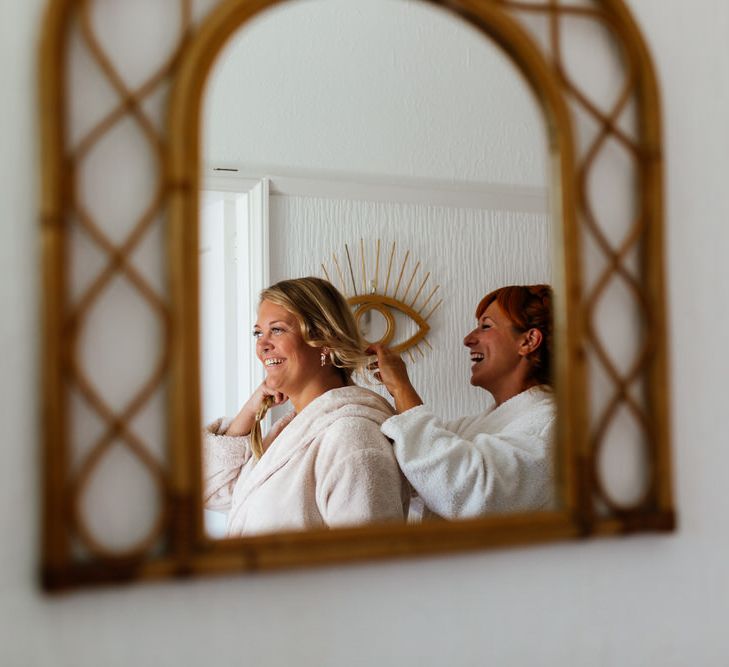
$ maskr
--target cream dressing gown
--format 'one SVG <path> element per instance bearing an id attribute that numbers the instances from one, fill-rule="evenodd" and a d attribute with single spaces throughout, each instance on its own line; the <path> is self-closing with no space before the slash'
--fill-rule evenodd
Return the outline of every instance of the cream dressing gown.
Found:
<path id="1" fill-rule="evenodd" d="M 218 419 L 204 434 L 204 499 L 207 509 L 228 511 L 227 532 L 230 537 L 268 532 L 342 526 L 374 522 L 405 521 L 409 499 L 407 483 L 399 471 L 391 446 L 379 429 L 381 424 L 394 413 L 390 404 L 372 391 L 361 387 L 351 386 L 329 391 L 308 404 L 298 415 L 291 413 L 276 422 L 264 440 L 264 445 L 270 443 L 259 461 L 252 455 L 249 436 L 232 437 L 221 434 L 228 426 Z"/>
<path id="2" fill-rule="evenodd" d="M 443 422 L 422 405 L 390 418 L 383 424 L 382 432 L 394 441 L 394 452 L 401 469 L 430 512 L 449 519 L 477 517 L 488 513 L 551 509 L 554 502 L 554 478 L 552 462 L 552 447 L 556 421 L 556 411 L 552 389 L 545 384 L 523 391 L 497 407 L 489 394 L 490 403 L 483 413 L 449 422 Z"/>

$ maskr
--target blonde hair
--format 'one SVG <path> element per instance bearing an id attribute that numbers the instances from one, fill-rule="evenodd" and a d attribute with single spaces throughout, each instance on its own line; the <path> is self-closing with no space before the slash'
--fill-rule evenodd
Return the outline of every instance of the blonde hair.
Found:
<path id="1" fill-rule="evenodd" d="M 302 337 L 306 343 L 312 347 L 323 347 L 329 349 L 329 357 L 332 365 L 339 369 L 345 382 L 350 383 L 353 372 L 360 372 L 366 367 L 367 357 L 364 353 L 366 344 L 359 332 L 355 319 L 347 302 L 340 292 L 328 281 L 315 277 L 301 278 L 281 281 L 262 291 L 260 295 L 260 302 L 265 300 L 283 307 L 297 317 Z"/>
<path id="2" fill-rule="evenodd" d="M 323 279 L 314 276 L 281 281 L 263 290 L 260 295 L 260 301 L 268 301 L 283 307 L 297 318 L 303 340 L 308 346 L 327 348 L 330 363 L 338 370 L 345 384 L 352 384 L 352 373 L 364 373 L 369 358 L 365 353 L 366 344 L 360 333 L 351 310 L 345 298 L 332 284 Z M 257 414 L 251 434 L 251 443 L 254 454 L 259 458 L 262 453 L 262 445 L 260 423 L 267 411 L 269 403 L 265 402 Z"/>

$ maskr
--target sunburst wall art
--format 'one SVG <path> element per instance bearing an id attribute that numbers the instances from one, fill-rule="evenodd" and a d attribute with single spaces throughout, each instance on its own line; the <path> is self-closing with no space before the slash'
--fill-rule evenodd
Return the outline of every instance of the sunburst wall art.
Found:
<path id="1" fill-rule="evenodd" d="M 416 358 L 413 351 L 425 356 L 420 343 L 432 349 L 426 338 L 430 330 L 429 320 L 442 303 L 442 298 L 435 300 L 441 285 L 429 286 L 430 272 L 424 273 L 420 261 L 413 262 L 409 249 L 404 253 L 398 267 L 396 260 L 396 241 L 391 242 L 386 261 L 381 261 L 381 240 L 377 239 L 374 245 L 374 270 L 372 266 L 372 259 L 367 257 L 364 238 L 360 238 L 358 259 L 345 243 L 342 261 L 333 252 L 328 271 L 326 262 L 321 263 L 323 277 L 334 284 L 345 296 L 352 309 L 361 333 L 369 344 L 379 344 L 389 347 L 398 354 L 406 353 L 413 363 Z"/>

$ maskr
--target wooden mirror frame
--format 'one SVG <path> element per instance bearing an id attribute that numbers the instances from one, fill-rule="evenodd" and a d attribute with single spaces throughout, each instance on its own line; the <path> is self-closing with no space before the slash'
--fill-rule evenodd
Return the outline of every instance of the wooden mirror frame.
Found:
<path id="1" fill-rule="evenodd" d="M 43 457 L 44 503 L 42 581 L 47 591 L 98 583 L 441 552 L 638 531 L 664 531 L 674 529 L 670 471 L 663 263 L 662 176 L 659 100 L 652 64 L 638 29 L 622 0 L 595 0 L 592 7 L 567 6 L 558 0 L 531 3 L 507 0 L 428 0 L 457 15 L 501 47 L 521 71 L 542 105 L 547 124 L 551 156 L 555 237 L 555 337 L 558 342 L 555 382 L 559 417 L 557 473 L 560 502 L 559 511 L 501 515 L 472 520 L 287 533 L 214 541 L 203 534 L 201 489 L 197 238 L 200 167 L 200 118 L 205 81 L 226 40 L 249 19 L 282 0 L 222 0 L 197 27 L 192 25 L 189 0 L 180 0 L 182 18 L 179 45 L 171 57 L 139 90 L 128 90 L 94 37 L 89 18 L 89 0 L 50 0 L 46 16 L 40 58 L 41 132 L 43 155 L 41 222 L 43 253 Z M 123 414 L 114 414 L 87 380 L 74 355 L 86 312 L 68 303 L 68 234 L 72 219 L 89 231 L 109 258 L 94 287 L 102 292 L 111 275 L 125 274 L 165 320 L 165 351 L 155 372 Z M 125 243 L 114 245 L 83 215 L 75 196 L 77 169 L 89 147 L 125 114 L 142 124 L 158 158 L 160 183 L 153 202 Z M 141 542 L 119 553 L 107 548 L 88 531 L 79 508 L 81 491 L 114 438 L 120 438 L 157 479 L 163 503 L 152 531 Z M 626 66 L 626 83 L 610 110 L 602 111 L 571 81 L 559 51 L 564 19 L 576 17 L 600 23 L 620 46 Z M 85 26 L 88 48 L 120 97 L 119 106 L 89 133 L 84 149 L 70 151 L 67 123 L 68 77 L 65 68 L 72 20 Z M 608 140 L 618 140 L 629 152 L 636 175 L 634 197 L 638 215 L 623 243 L 617 249 L 608 244 L 586 190 L 596 156 Z M 649 474 L 645 494 L 628 507 L 609 497 L 597 462 L 607 429 L 619 408 L 627 408 L 641 426 Z M 616 277 L 626 281 L 643 318 L 638 356 L 627 373 L 621 373 L 611 360 L 609 348 L 593 328 L 595 312 L 610 280 Z M 127 262 L 136 240 L 153 224 L 155 212 L 169 219 L 170 302 L 161 304 Z M 127 429 L 127 421 L 163 380 L 170 384 L 168 464 L 157 466 Z M 107 425 L 107 432 L 76 470 L 70 463 L 69 386 L 75 384 Z M 163 137 L 145 122 L 141 101 L 160 82 L 172 83 L 169 122 Z M 586 389 L 586 359 L 593 356 L 613 382 L 613 395 L 599 415 L 592 415 Z M 588 291 L 580 276 L 580 259 L 585 236 L 591 236 L 603 251 L 608 267 Z M 573 139 L 574 104 L 597 120 L 595 138 L 584 155 L 579 154 Z M 541 48 L 519 17 L 537 14 L 549 20 L 549 47 Z M 620 127 L 617 119 L 629 101 L 635 106 L 637 136 L 631 139 Z M 624 264 L 628 251 L 640 247 L 640 276 L 634 277 Z M 636 401 L 629 387 L 638 380 L 644 388 L 642 401 Z"/>

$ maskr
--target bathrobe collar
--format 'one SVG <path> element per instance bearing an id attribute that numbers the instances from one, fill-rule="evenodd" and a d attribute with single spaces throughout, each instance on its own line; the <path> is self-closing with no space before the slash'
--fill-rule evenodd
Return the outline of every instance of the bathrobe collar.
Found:
<path id="1" fill-rule="evenodd" d="M 294 455 L 307 448 L 316 440 L 321 439 L 328 427 L 341 418 L 350 416 L 369 419 L 379 426 L 395 412 L 386 400 L 372 391 L 358 386 L 348 386 L 327 391 L 312 401 L 298 414 L 292 412 L 285 416 L 272 427 L 277 433 L 273 441 L 266 450 L 246 481 L 244 488 L 240 490 L 240 502 L 284 466 Z"/>
<path id="2" fill-rule="evenodd" d="M 489 419 L 495 422 L 503 421 L 507 423 L 516 415 L 520 414 L 533 405 L 537 401 L 544 400 L 547 396 L 551 396 L 553 391 L 549 385 L 541 384 L 529 388 L 512 397 L 500 405 L 493 407 L 495 404 L 492 396 L 491 411 L 487 411 Z"/>

